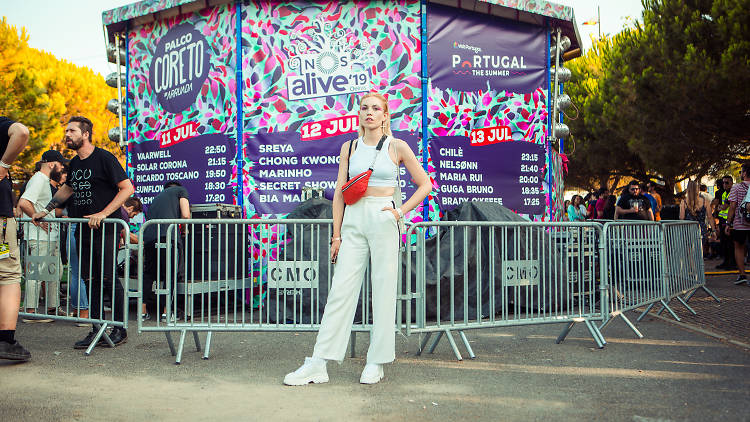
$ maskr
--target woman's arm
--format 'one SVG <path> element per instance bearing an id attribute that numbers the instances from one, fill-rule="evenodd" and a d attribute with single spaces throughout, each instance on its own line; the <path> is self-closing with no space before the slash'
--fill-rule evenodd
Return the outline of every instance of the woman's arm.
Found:
<path id="1" fill-rule="evenodd" d="M 680 203 L 679 219 L 682 220 L 686 219 L 685 218 L 686 210 L 686 205 L 684 200 L 683 199 Z"/>
<path id="2" fill-rule="evenodd" d="M 704 204 L 706 207 L 706 219 L 707 219 L 709 223 L 709 227 L 713 230 L 714 233 L 717 233 L 717 229 L 715 219 L 713 216 L 713 208 L 712 201 L 707 201 L 704 197 Z"/>
<path id="3" fill-rule="evenodd" d="M 393 139 L 396 143 L 396 150 L 398 155 L 399 163 L 403 163 L 410 175 L 413 183 L 417 185 L 417 189 L 411 197 L 400 207 L 403 214 L 405 214 L 417 207 L 432 190 L 432 185 L 428 176 L 418 161 L 414 153 L 407 143 L 399 139 Z"/>
<path id="4" fill-rule="evenodd" d="M 334 193 L 332 206 L 333 218 L 333 233 L 331 243 L 331 259 L 334 263 L 341 243 L 341 228 L 343 220 L 344 208 L 345 205 L 342 194 L 342 187 L 347 181 L 348 177 L 347 172 L 349 155 L 348 154 L 350 142 L 343 143 L 340 152 L 340 159 L 336 185 Z"/>

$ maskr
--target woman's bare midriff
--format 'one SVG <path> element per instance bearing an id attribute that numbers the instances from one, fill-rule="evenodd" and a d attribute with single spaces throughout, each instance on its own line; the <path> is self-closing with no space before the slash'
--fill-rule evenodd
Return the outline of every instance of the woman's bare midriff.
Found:
<path id="1" fill-rule="evenodd" d="M 394 194 L 395 188 L 393 187 L 374 187 L 368 187 L 363 196 L 385 197 L 389 197 Z"/>

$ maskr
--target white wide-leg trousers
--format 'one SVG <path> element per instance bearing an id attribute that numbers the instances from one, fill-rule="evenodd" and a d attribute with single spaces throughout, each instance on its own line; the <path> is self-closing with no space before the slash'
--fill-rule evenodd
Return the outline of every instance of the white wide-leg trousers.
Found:
<path id="1" fill-rule="evenodd" d="M 352 325 L 368 260 L 370 259 L 372 290 L 372 313 L 373 323 L 366 363 L 389 363 L 395 359 L 395 323 L 398 265 L 399 233 L 396 219 L 391 211 L 382 211 L 382 207 L 393 206 L 392 197 L 364 197 L 353 205 L 346 207 L 341 230 L 342 242 L 339 251 L 331 286 L 313 353 L 313 357 L 342 362 L 345 356 Z"/>

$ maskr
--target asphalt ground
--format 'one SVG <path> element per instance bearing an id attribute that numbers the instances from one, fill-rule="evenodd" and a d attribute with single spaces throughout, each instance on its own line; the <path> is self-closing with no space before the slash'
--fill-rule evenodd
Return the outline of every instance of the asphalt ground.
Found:
<path id="1" fill-rule="evenodd" d="M 205 361 L 188 340 L 181 365 L 175 365 L 163 334 L 130 332 L 128 342 L 114 349 L 97 347 L 89 357 L 71 346 L 89 331 L 68 322 L 20 324 L 16 336 L 33 354 L 31 362 L 18 364 L 0 360 L 0 413 L 6 421 L 148 420 L 181 421 L 197 420 L 306 421 L 310 420 L 435 421 L 476 420 L 499 421 L 529 420 L 622 421 L 750 421 L 750 350 L 724 340 L 649 315 L 637 326 L 646 337 L 638 340 L 622 321 L 613 321 L 603 332 L 609 344 L 598 350 L 583 324 L 576 325 L 562 345 L 554 342 L 563 325 L 548 325 L 475 330 L 466 333 L 478 358 L 457 361 L 445 339 L 439 344 L 435 353 L 416 356 L 420 336 L 397 339 L 397 360 L 385 368 L 385 380 L 370 386 L 358 384 L 368 341 L 367 336 L 359 333 L 355 358 L 347 358 L 343 364 L 328 363 L 330 383 L 297 387 L 282 386 L 283 375 L 295 369 L 311 351 L 315 333 L 218 333 L 213 336 L 210 359 Z M 627 314 L 634 321 L 637 313 Z"/>

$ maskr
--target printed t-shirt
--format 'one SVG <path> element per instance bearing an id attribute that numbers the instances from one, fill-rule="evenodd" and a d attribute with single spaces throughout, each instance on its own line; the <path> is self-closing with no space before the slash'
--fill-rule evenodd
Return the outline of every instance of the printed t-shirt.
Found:
<path id="1" fill-rule="evenodd" d="M 638 220 L 650 220 L 648 216 L 648 211 L 651 207 L 650 202 L 644 195 L 631 195 L 628 191 L 620 197 L 616 205 L 623 209 L 632 209 L 634 205 L 638 204 L 639 212 L 635 213 L 622 214 L 618 216 L 619 219 Z"/>
<path id="2" fill-rule="evenodd" d="M 75 191 L 68 202 L 69 216 L 79 218 L 100 212 L 113 200 L 119 191 L 118 183 L 128 178 L 116 157 L 108 151 L 96 147 L 91 155 L 83 160 L 76 156 L 69 163 L 70 173 L 66 183 Z M 122 219 L 122 210 L 117 209 L 107 217 Z"/>
<path id="3" fill-rule="evenodd" d="M 747 193 L 750 182 L 745 181 L 733 185 L 728 196 L 728 202 L 736 202 L 735 214 L 733 222 L 733 230 L 750 230 L 750 222 L 745 221 L 740 212 L 740 207 Z"/>

